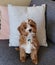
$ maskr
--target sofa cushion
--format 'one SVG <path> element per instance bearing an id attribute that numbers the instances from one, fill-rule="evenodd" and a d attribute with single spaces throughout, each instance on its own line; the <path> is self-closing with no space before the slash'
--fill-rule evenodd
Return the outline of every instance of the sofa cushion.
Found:
<path id="1" fill-rule="evenodd" d="M 39 64 L 37 65 L 55 65 L 55 51 L 54 53 L 55 49 L 55 45 L 50 42 L 48 42 L 49 46 L 48 48 L 42 47 L 40 47 L 39 52 L 38 56 L 39 54 Z"/>
<path id="2" fill-rule="evenodd" d="M 10 48 L 8 44 L 9 44 L 9 41 L 7 40 L 1 41 L 0 39 L 0 65 L 34 65 L 32 62 L 31 58 L 29 57 L 27 57 L 27 59 L 25 63 L 20 62 L 19 57 L 19 52 L 17 52 L 14 48 Z M 39 55 L 38 53 L 39 59 L 38 65 L 55 65 L 55 45 L 49 42 L 47 43 L 49 43 L 49 47 L 48 48 L 42 47 L 39 49 Z M 4 60 L 4 58 L 5 58 L 5 59 Z"/>
<path id="3" fill-rule="evenodd" d="M 46 23 L 47 22 L 46 28 L 47 34 L 48 39 L 52 41 L 54 44 L 55 42 L 55 2 L 53 1 L 48 1 L 40 0 L 42 1 L 38 0 L 33 0 L 31 4 L 31 5 L 35 4 L 36 5 L 40 5 L 44 3 L 47 4 L 47 13 L 46 11 L 47 15 L 46 13 L 47 19 Z"/>
<path id="4" fill-rule="evenodd" d="M 33 4 L 38 5 L 44 4 L 45 2 L 49 2 L 51 0 L 31 0 L 30 6 L 31 5 L 32 7 Z"/>
<path id="5" fill-rule="evenodd" d="M 51 3 L 47 3 L 47 35 L 48 39 L 55 43 L 55 2 L 49 2 Z"/>
<path id="6" fill-rule="evenodd" d="M 45 1 L 39 0 L 31 0 L 30 6 L 31 5 L 32 7 L 33 4 L 37 5 L 44 2 Z"/>
<path id="7" fill-rule="evenodd" d="M 0 40 L 3 39 L 1 40 L 9 39 L 9 19 L 8 14 L 8 10 L 6 6 L 0 6 L 1 18 L 1 23 L 0 36 Z"/>

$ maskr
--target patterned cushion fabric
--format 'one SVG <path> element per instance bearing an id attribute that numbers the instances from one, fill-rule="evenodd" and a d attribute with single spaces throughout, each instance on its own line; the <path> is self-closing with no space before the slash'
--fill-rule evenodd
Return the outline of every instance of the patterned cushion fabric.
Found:
<path id="1" fill-rule="evenodd" d="M 9 24 L 8 15 L 8 11 L 7 7 L 3 6 L 0 6 L 0 10 L 1 18 L 1 23 L 0 21 L 1 25 L 0 34 L 0 39 L 6 40 L 4 39 L 9 39 Z"/>

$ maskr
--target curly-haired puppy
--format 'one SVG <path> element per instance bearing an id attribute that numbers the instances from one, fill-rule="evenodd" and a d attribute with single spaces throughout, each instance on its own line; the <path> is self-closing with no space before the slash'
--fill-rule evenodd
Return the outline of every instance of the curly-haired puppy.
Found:
<path id="1" fill-rule="evenodd" d="M 21 23 L 21 24 L 18 28 L 19 33 L 20 31 L 20 37 L 19 42 L 20 40 L 20 47 L 19 45 L 20 51 L 20 60 L 23 62 L 25 62 L 26 58 L 26 53 L 30 54 L 32 60 L 34 64 L 37 64 L 38 62 L 38 57 L 37 59 L 38 56 L 37 55 L 39 47 L 39 43 L 37 37 L 37 30 L 36 23 L 31 19 L 29 19 L 25 21 Z"/>

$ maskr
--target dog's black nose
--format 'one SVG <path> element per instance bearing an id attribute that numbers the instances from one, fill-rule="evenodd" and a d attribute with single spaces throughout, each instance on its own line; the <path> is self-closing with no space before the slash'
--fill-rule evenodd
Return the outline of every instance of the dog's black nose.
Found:
<path id="1" fill-rule="evenodd" d="M 33 29 L 29 29 L 29 32 L 33 31 L 31 30 Z"/>

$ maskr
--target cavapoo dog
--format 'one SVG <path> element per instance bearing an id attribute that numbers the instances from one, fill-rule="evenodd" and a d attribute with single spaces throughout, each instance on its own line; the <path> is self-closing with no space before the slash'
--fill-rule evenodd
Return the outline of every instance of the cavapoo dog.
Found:
<path id="1" fill-rule="evenodd" d="M 20 60 L 23 62 L 25 62 L 26 58 L 26 52 L 28 55 L 29 53 L 32 60 L 33 63 L 36 64 L 38 63 L 38 57 L 37 59 L 38 56 L 37 55 L 39 47 L 39 43 L 37 37 L 37 27 L 35 22 L 31 19 L 27 19 L 26 21 L 22 22 L 20 26 L 19 25 L 18 30 L 20 33 L 20 39 L 19 40 L 20 44 L 19 48 L 20 52 Z"/>

